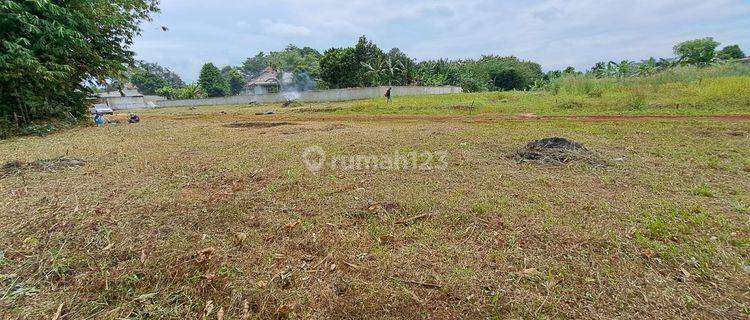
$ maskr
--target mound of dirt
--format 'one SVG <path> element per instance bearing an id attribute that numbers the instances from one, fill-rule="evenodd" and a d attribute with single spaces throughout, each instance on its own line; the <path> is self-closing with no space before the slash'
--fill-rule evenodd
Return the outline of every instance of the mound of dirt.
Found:
<path id="1" fill-rule="evenodd" d="M 85 165 L 85 161 L 78 159 L 60 157 L 60 158 L 41 160 L 31 162 L 17 161 L 11 161 L 3 164 L 2 169 L 1 176 L 5 176 L 24 173 L 28 171 L 47 172 L 55 172 L 62 169 L 77 167 Z"/>
<path id="2" fill-rule="evenodd" d="M 269 128 L 289 125 L 295 125 L 294 123 L 286 122 L 240 122 L 238 123 L 234 123 L 225 125 L 225 127 L 232 128 L 256 128 L 254 129 Z"/>
<path id="3" fill-rule="evenodd" d="M 557 137 L 550 137 L 528 143 L 525 147 L 516 152 L 515 158 L 522 162 L 533 162 L 545 164 L 560 165 L 580 162 L 599 167 L 606 166 L 606 163 L 602 160 L 598 154 L 588 149 L 581 143 L 568 139 Z"/>

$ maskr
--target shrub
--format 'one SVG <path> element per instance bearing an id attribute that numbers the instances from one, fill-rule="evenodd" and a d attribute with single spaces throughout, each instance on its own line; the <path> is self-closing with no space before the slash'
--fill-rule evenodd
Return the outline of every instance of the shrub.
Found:
<path id="1" fill-rule="evenodd" d="M 22 133 L 26 135 L 33 135 L 43 137 L 48 135 L 52 133 L 58 129 L 54 126 L 50 124 L 42 124 L 40 125 L 30 125 L 26 127 L 22 130 Z"/>
<path id="2" fill-rule="evenodd" d="M 645 95 L 641 90 L 634 90 L 630 95 L 628 98 L 627 105 L 628 108 L 636 110 L 641 110 L 647 107 L 647 103 Z"/>

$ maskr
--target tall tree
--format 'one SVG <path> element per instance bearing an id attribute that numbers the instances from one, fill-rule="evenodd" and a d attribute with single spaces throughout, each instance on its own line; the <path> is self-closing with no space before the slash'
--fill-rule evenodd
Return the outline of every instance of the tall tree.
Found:
<path id="1" fill-rule="evenodd" d="M 733 45 L 727 46 L 720 50 L 717 54 L 717 58 L 721 60 L 728 60 L 741 59 L 746 57 L 745 53 L 743 52 L 739 46 L 740 45 Z"/>
<path id="2" fill-rule="evenodd" d="M 697 39 L 683 42 L 678 44 L 674 47 L 674 52 L 683 64 L 698 65 L 706 65 L 712 61 L 716 55 L 716 49 L 720 43 L 715 41 L 713 38 L 708 37 L 708 38 Z"/>
<path id="3" fill-rule="evenodd" d="M 355 50 L 352 48 L 333 48 L 326 51 L 320 61 L 321 78 L 326 85 L 331 88 L 344 88 L 357 87 L 358 81 L 356 70 L 360 67 L 355 55 Z"/>
<path id="4" fill-rule="evenodd" d="M 228 80 L 230 88 L 231 95 L 237 95 L 241 93 L 244 87 L 247 82 L 243 74 L 237 69 L 232 69 L 228 75 Z"/>
<path id="5" fill-rule="evenodd" d="M 176 89 L 184 86 L 185 84 L 181 78 L 174 72 L 168 68 L 159 65 L 155 63 L 150 63 L 139 61 L 130 73 L 128 77 L 131 83 L 135 85 L 140 93 L 148 95 L 156 94 L 156 92 L 163 87 L 169 86 Z"/>
<path id="6" fill-rule="evenodd" d="M 366 65 L 378 65 L 383 58 L 384 54 L 382 50 L 364 36 L 361 36 L 354 48 L 354 52 L 355 58 L 359 64 L 355 71 L 357 78 L 359 87 L 366 87 L 378 85 L 377 77 L 372 73 Z"/>
<path id="7" fill-rule="evenodd" d="M 107 78 L 120 78 L 132 62 L 134 54 L 130 49 L 134 38 L 140 31 L 139 22 L 150 19 L 150 15 L 158 10 L 158 0 L 68 0 L 64 1 L 0 1 L 0 85 L 0 117 L 24 125 L 34 120 L 65 115 L 81 116 L 85 114 L 84 93 L 90 90 L 86 84 L 105 83 Z"/>
<path id="8" fill-rule="evenodd" d="M 314 77 L 318 77 L 320 72 L 319 62 L 321 55 L 318 51 L 308 47 L 301 49 L 293 45 L 288 45 L 283 51 L 273 52 L 269 53 L 269 64 L 274 70 L 284 72 L 292 72 L 296 74 L 306 73 Z"/>
<path id="9" fill-rule="evenodd" d="M 128 78 L 131 83 L 136 86 L 139 92 L 146 95 L 154 95 L 160 89 L 164 87 L 170 86 L 169 82 L 153 73 L 147 71 L 142 69 L 135 69 L 132 73 Z"/>
<path id="10" fill-rule="evenodd" d="M 199 85 L 205 93 L 207 97 L 222 97 L 230 94 L 230 85 L 226 78 L 222 76 L 221 71 L 212 63 L 206 63 L 202 67 L 198 81 Z"/>
<path id="11" fill-rule="evenodd" d="M 259 76 L 269 65 L 269 57 L 263 52 L 261 52 L 256 55 L 252 57 L 248 58 L 243 62 L 242 69 L 243 73 L 248 77 L 253 78 Z"/>

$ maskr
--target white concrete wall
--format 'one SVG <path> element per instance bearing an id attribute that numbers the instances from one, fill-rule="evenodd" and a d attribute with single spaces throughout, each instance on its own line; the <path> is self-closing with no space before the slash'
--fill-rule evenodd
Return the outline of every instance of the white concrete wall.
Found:
<path id="1" fill-rule="evenodd" d="M 157 101 L 156 104 L 161 107 L 179 107 L 200 106 L 223 105 L 240 105 L 252 103 L 279 103 L 287 101 L 282 92 L 277 94 L 247 95 L 204 99 L 182 100 L 171 100 Z M 341 101 L 358 100 L 382 97 L 389 87 L 372 87 L 370 88 L 361 88 L 339 89 L 320 91 L 309 91 L 300 93 L 299 101 L 308 102 L 324 102 Z M 461 93 L 462 89 L 458 87 L 447 86 L 441 87 L 398 87 L 394 86 L 392 90 L 393 97 L 405 96 L 428 95 L 442 94 Z"/>
<path id="2" fill-rule="evenodd" d="M 139 109 L 146 108 L 146 104 L 143 96 L 127 96 L 123 97 L 109 97 L 105 99 L 110 108 L 114 110 L 120 110 Z"/>
<path id="3" fill-rule="evenodd" d="M 152 107 L 151 103 L 158 106 L 159 102 L 168 100 L 164 97 L 158 96 L 114 96 L 105 98 L 107 104 L 114 110 L 124 110 L 143 109 Z"/>

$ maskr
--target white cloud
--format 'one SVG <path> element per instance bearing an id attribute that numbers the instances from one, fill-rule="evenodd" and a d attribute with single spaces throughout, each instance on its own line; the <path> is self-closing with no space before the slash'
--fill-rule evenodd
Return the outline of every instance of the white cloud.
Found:
<path id="1" fill-rule="evenodd" d="M 286 37 L 302 37 L 309 36 L 312 34 L 311 30 L 303 26 L 294 25 L 280 22 L 277 22 L 267 19 L 260 20 L 263 32 L 267 35 L 271 36 Z"/>

